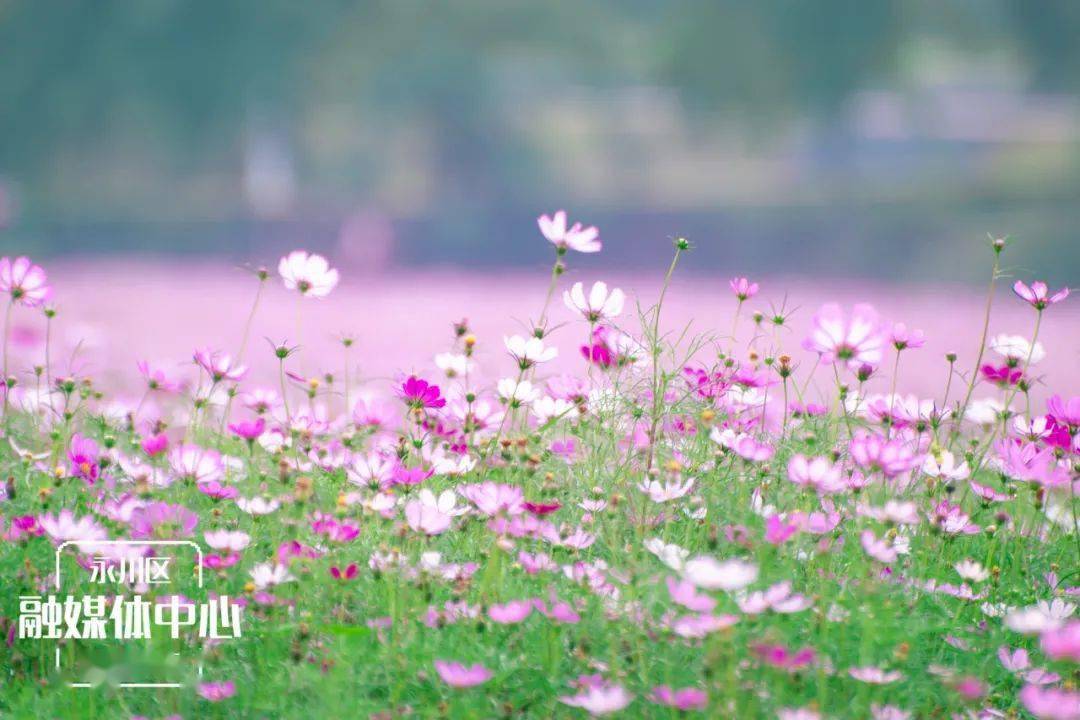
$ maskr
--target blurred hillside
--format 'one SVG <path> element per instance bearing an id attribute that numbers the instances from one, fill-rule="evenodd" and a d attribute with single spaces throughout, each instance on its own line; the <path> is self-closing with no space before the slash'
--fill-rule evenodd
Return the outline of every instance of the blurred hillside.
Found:
<path id="1" fill-rule="evenodd" d="M 986 270 L 965 261 L 988 231 L 1020 237 L 1027 268 L 1057 282 L 1074 282 L 1080 269 L 1080 99 L 1080 3 L 1072 0 L 775 0 L 758 2 L 618 0 L 562 1 L 491 0 L 348 2 L 122 0 L 0 0 L 0 222 L 3 248 L 42 254 L 151 252 L 263 257 L 299 244 L 329 252 L 341 264 L 377 270 L 390 264 L 461 263 L 495 267 L 539 262 L 548 253 L 532 231 L 534 215 L 568 204 L 573 216 L 600 225 L 609 248 L 604 265 L 641 266 L 666 253 L 664 238 L 679 232 L 696 241 L 698 266 L 924 279 L 980 277 Z"/>

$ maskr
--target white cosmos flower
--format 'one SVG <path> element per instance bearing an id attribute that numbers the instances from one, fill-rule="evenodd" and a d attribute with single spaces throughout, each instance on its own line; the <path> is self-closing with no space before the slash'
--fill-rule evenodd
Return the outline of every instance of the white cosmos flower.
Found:
<path id="1" fill-rule="evenodd" d="M 657 480 L 645 480 L 639 484 L 639 488 L 648 495 L 653 502 L 661 503 L 680 498 L 686 495 L 694 485 L 695 479 L 691 477 L 684 482 L 675 481 L 664 483 Z"/>
<path id="2" fill-rule="evenodd" d="M 1048 436 L 1051 431 L 1047 417 L 1043 416 L 1028 419 L 1021 415 L 1017 415 L 1012 420 L 1012 426 L 1017 435 L 1022 436 L 1034 442 L 1042 439 Z"/>
<path id="3" fill-rule="evenodd" d="M 992 425 L 998 422 L 1004 409 L 1004 405 L 1002 401 L 991 397 L 974 401 L 969 405 L 965 413 L 964 418 L 966 421 L 980 425 Z"/>
<path id="4" fill-rule="evenodd" d="M 237 506 L 243 511 L 252 515 L 266 515 L 275 512 L 280 506 L 280 502 L 275 499 L 268 499 L 260 497 L 246 498 L 241 497 L 236 500 Z"/>
<path id="5" fill-rule="evenodd" d="M 961 578 L 977 583 L 985 580 L 989 577 L 990 573 L 979 563 L 969 559 L 966 559 L 954 565 L 954 568 Z"/>
<path id="6" fill-rule="evenodd" d="M 1045 358 L 1045 350 L 1042 344 L 1037 341 L 1033 348 L 1030 341 L 1021 336 L 1000 334 L 991 338 L 988 343 L 989 348 L 1002 357 L 1008 362 L 1019 363 L 1027 362 L 1030 353 L 1030 364 L 1035 365 Z"/>
<path id="7" fill-rule="evenodd" d="M 944 449 L 940 455 L 940 459 L 935 457 L 933 453 L 928 453 L 924 461 L 922 469 L 923 473 L 931 477 L 939 477 L 951 480 L 964 480 L 970 475 L 970 470 L 965 460 L 956 466 L 954 454 Z"/>
<path id="8" fill-rule="evenodd" d="M 685 561 L 689 554 L 688 550 L 675 544 L 669 544 L 658 538 L 650 538 L 643 542 L 644 547 L 658 558 L 666 565 L 673 570 L 678 571 L 682 571 Z"/>
<path id="9" fill-rule="evenodd" d="M 518 335 L 508 337 L 504 337 L 504 344 L 510 355 L 514 357 L 521 369 L 526 369 L 540 363 L 548 362 L 558 356 L 558 348 L 546 347 L 540 338 L 532 337 L 528 338 Z"/>
<path id="10" fill-rule="evenodd" d="M 326 259 L 320 255 L 307 253 L 301 250 L 297 250 L 280 259 L 278 270 L 287 289 L 299 291 L 303 295 L 314 297 L 325 297 L 334 289 L 339 279 L 337 270 L 330 268 Z"/>
<path id="11" fill-rule="evenodd" d="M 585 296 L 583 283 L 579 282 L 575 283 L 569 291 L 564 291 L 564 302 L 568 308 L 581 314 L 589 323 L 596 323 L 600 321 L 615 318 L 621 314 L 624 306 L 625 298 L 623 291 L 617 288 L 613 289 L 609 292 L 606 283 L 598 281 L 593 284 L 589 296 Z"/>
<path id="12" fill-rule="evenodd" d="M 437 354 L 434 359 L 437 367 L 445 373 L 447 377 L 453 377 L 462 376 L 470 372 L 475 368 L 475 364 L 470 361 L 466 355 L 447 352 Z"/>
<path id="13" fill-rule="evenodd" d="M 460 506 L 456 505 L 457 495 L 453 490 L 446 490 L 442 492 L 437 496 L 429 488 L 424 488 L 419 491 L 418 497 L 419 501 L 424 505 L 435 509 L 444 514 L 452 516 L 458 516 L 469 512 L 468 506 Z"/>
<path id="14" fill-rule="evenodd" d="M 539 390 L 533 387 L 530 381 L 524 380 L 519 381 L 514 378 L 505 378 L 500 380 L 497 385 L 497 391 L 498 395 L 508 401 L 512 406 L 516 407 L 522 404 L 530 404 L 538 398 L 540 394 Z"/>
<path id="15" fill-rule="evenodd" d="M 238 552 L 246 548 L 250 542 L 250 536 L 246 533 L 239 531 L 219 530 L 215 531 L 206 532 L 204 536 L 206 543 L 210 548 L 217 550 L 226 550 Z"/>
<path id="16" fill-rule="evenodd" d="M 544 396 L 532 402 L 532 412 L 541 424 L 553 419 L 559 420 L 576 418 L 579 413 L 575 404 L 563 399 Z"/>
<path id="17" fill-rule="evenodd" d="M 753 583 L 758 578 L 758 567 L 752 563 L 736 559 L 720 561 L 708 556 L 699 556 L 685 563 L 684 572 L 685 578 L 698 587 L 703 589 L 732 591 L 739 590 Z"/>
<path id="18" fill-rule="evenodd" d="M 289 572 L 287 567 L 281 564 L 262 563 L 256 565 L 251 569 L 250 574 L 253 582 L 257 589 L 262 589 L 295 580 L 295 578 Z"/>

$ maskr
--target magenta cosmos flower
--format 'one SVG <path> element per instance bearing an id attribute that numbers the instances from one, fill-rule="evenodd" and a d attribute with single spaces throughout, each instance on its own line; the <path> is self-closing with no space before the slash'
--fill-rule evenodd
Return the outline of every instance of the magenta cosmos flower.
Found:
<path id="1" fill-rule="evenodd" d="M 203 368 L 215 383 L 225 380 L 239 381 L 247 374 L 247 366 L 235 364 L 233 359 L 229 354 L 204 348 L 196 350 L 193 357 L 196 364 Z"/>
<path id="2" fill-rule="evenodd" d="M 245 421 L 229 424 L 228 429 L 235 435 L 250 442 L 262 435 L 265 430 L 266 423 L 264 418 L 260 417 L 252 421 Z"/>
<path id="3" fill-rule="evenodd" d="M 412 408 L 418 410 L 443 408 L 446 404 L 446 400 L 442 397 L 439 386 L 431 384 L 426 381 L 411 375 L 401 386 L 399 392 L 400 397 Z"/>
<path id="4" fill-rule="evenodd" d="M 460 688 L 477 686 L 486 682 L 492 677 L 492 672 L 479 663 L 467 667 L 457 662 L 441 660 L 434 660 L 434 666 L 441 679 L 450 686 Z"/>
<path id="5" fill-rule="evenodd" d="M 541 232 L 547 240 L 563 251 L 569 249 L 584 253 L 594 253 L 601 250 L 602 245 L 598 237 L 599 231 L 595 226 L 583 227 L 581 223 L 576 223 L 571 227 L 567 228 L 567 215 L 565 211 L 559 209 L 552 218 L 545 214 L 539 217 L 537 221 Z"/>
<path id="6" fill-rule="evenodd" d="M 759 284 L 750 282 L 746 277 L 737 277 L 730 280 L 729 284 L 732 291 L 740 303 L 745 301 L 755 296 L 759 290 Z"/>
<path id="7" fill-rule="evenodd" d="M 1013 290 L 1016 295 L 1039 311 L 1043 310 L 1049 306 L 1065 300 L 1070 292 L 1068 288 L 1064 288 L 1050 296 L 1048 286 L 1043 282 L 1039 281 L 1033 282 L 1030 287 L 1021 281 L 1017 281 L 1013 286 Z"/>
<path id="8" fill-rule="evenodd" d="M 9 294 L 13 303 L 29 307 L 38 307 L 51 297 L 52 289 L 47 283 L 46 272 L 39 266 L 35 265 L 26 257 L 19 257 L 12 261 L 9 257 L 2 257 L 0 261 L 0 292 Z"/>
<path id="9" fill-rule="evenodd" d="M 339 279 L 338 271 L 329 267 L 329 262 L 322 256 L 297 249 L 280 260 L 278 270 L 287 289 L 297 291 L 302 295 L 321 298 L 327 296 L 337 284 Z"/>
<path id="10" fill-rule="evenodd" d="M 863 365 L 878 366 L 882 360 L 883 340 L 876 311 L 870 305 L 860 304 L 854 306 L 850 321 L 846 320 L 839 306 L 833 302 L 822 307 L 814 317 L 811 335 L 804 342 L 804 347 L 821 355 L 823 361 L 828 363 L 843 362 L 853 371 Z"/>
<path id="11" fill-rule="evenodd" d="M 100 450 L 98 444 L 92 439 L 77 434 L 73 434 L 68 451 L 69 473 L 72 477 L 78 477 L 84 480 L 89 485 L 93 485 L 98 480 L 100 469 L 99 461 Z"/>

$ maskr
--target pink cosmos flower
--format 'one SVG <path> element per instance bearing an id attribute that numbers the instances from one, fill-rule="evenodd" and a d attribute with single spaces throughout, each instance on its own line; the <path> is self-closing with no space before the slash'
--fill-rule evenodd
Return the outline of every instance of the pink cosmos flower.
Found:
<path id="1" fill-rule="evenodd" d="M 486 682 L 492 677 L 492 672 L 479 663 L 468 667 L 456 662 L 441 660 L 434 660 L 434 666 L 442 681 L 453 687 L 460 688 L 477 686 Z"/>
<path id="2" fill-rule="evenodd" d="M 224 682 L 216 682 L 200 683 L 197 688 L 198 694 L 205 699 L 212 702 L 218 702 L 234 696 L 236 691 L 235 684 L 232 680 Z"/>
<path id="3" fill-rule="evenodd" d="M 873 532 L 869 530 L 864 530 L 860 536 L 860 541 L 865 552 L 874 559 L 884 563 L 892 563 L 896 561 L 898 557 L 898 553 L 890 543 L 884 539 L 878 539 Z"/>
<path id="4" fill-rule="evenodd" d="M 673 690 L 669 686 L 663 685 L 655 687 L 649 697 L 651 702 L 672 707 L 683 712 L 694 710 L 704 710 L 708 704 L 708 697 L 705 691 L 691 687 Z"/>
<path id="5" fill-rule="evenodd" d="M 999 492 L 988 486 L 982 485 L 971 479 L 969 486 L 976 496 L 987 502 L 1003 502 L 1011 499 L 1010 495 Z"/>
<path id="6" fill-rule="evenodd" d="M 139 539 L 170 539 L 191 537 L 199 519 L 197 514 L 181 505 L 173 505 L 163 502 L 153 502 L 137 509 L 133 512 L 129 522 L 132 537 Z"/>
<path id="7" fill-rule="evenodd" d="M 100 469 L 99 460 L 100 450 L 98 444 L 91 438 L 85 437 L 76 433 L 72 436 L 68 450 L 69 474 L 73 477 L 80 477 L 89 485 L 94 485 L 99 476 Z"/>
<path id="8" fill-rule="evenodd" d="M 763 462 L 771 458 L 775 454 L 775 449 L 770 445 L 764 442 L 759 441 L 747 434 L 741 434 L 732 443 L 731 448 L 735 453 L 744 459 L 751 462 Z"/>
<path id="9" fill-rule="evenodd" d="M 308 253 L 302 250 L 297 250 L 280 259 L 278 270 L 286 289 L 298 291 L 301 295 L 319 298 L 327 296 L 337 284 L 339 279 L 338 270 L 330 268 L 326 258 L 320 255 Z"/>
<path id="10" fill-rule="evenodd" d="M 1047 284 L 1040 281 L 1035 281 L 1029 286 L 1019 280 L 1013 285 L 1013 290 L 1016 295 L 1039 311 L 1043 310 L 1049 306 L 1065 300 L 1070 292 L 1068 288 L 1064 288 L 1050 296 Z"/>
<path id="11" fill-rule="evenodd" d="M 567 216 L 565 211 L 559 209 L 552 218 L 545 214 L 539 217 L 537 221 L 541 232 L 546 239 L 562 251 L 569 249 L 584 253 L 594 253 L 601 250 L 602 245 L 598 237 L 600 233 L 595 226 L 583 227 L 581 223 L 576 223 L 571 227 L 567 229 Z"/>
<path id="12" fill-rule="evenodd" d="M 221 479 L 224 474 L 224 465 L 221 455 L 215 450 L 203 448 L 193 444 L 185 444 L 173 448 L 169 455 L 170 466 L 180 479 L 200 484 L 213 482 Z"/>
<path id="13" fill-rule="evenodd" d="M 708 595 L 698 594 L 694 584 L 686 580 L 677 580 L 668 576 L 666 582 L 669 593 L 674 602 L 695 612 L 704 613 L 710 613 L 715 608 L 717 601 Z"/>
<path id="14" fill-rule="evenodd" d="M 28 307 L 38 307 L 51 298 L 52 289 L 47 283 L 46 272 L 39 266 L 35 265 L 26 257 L 19 257 L 14 260 L 8 257 L 2 257 L 0 261 L 0 292 L 10 295 L 12 302 L 16 304 Z"/>
<path id="15" fill-rule="evenodd" d="M 1034 684 L 1028 684 L 1019 692 L 1019 698 L 1027 710 L 1040 720 L 1080 720 L 1080 693 L 1056 688 L 1041 688 Z"/>
<path id="16" fill-rule="evenodd" d="M 1056 393 L 1047 401 L 1048 415 L 1053 418 L 1056 422 L 1069 427 L 1070 431 L 1075 433 L 1080 430 L 1080 396 L 1075 396 L 1066 400 Z"/>
<path id="17" fill-rule="evenodd" d="M 766 528 L 765 541 L 776 546 L 784 543 L 797 533 L 799 528 L 798 524 L 786 521 L 778 514 L 773 514 L 766 520 Z"/>
<path id="18" fill-rule="evenodd" d="M 149 390 L 153 391 L 174 392 L 180 388 L 180 384 L 169 379 L 163 370 L 151 366 L 147 360 L 139 360 L 137 363 L 137 368 L 144 379 Z"/>
<path id="19" fill-rule="evenodd" d="M 849 669 L 849 675 L 856 680 L 870 684 L 889 684 L 900 680 L 904 675 L 898 671 L 886 671 L 874 666 L 867 666 L 865 667 L 854 667 Z"/>
<path id="20" fill-rule="evenodd" d="M 811 334 L 804 342 L 804 347 L 819 354 L 825 363 L 843 362 L 853 371 L 864 365 L 875 367 L 881 363 L 883 355 L 883 341 L 880 330 L 878 315 L 870 305 L 860 304 L 854 307 L 850 322 L 846 321 L 838 305 L 829 302 L 814 316 Z"/>
<path id="21" fill-rule="evenodd" d="M 443 408 L 446 404 L 446 399 L 442 397 L 439 386 L 431 384 L 426 381 L 415 376 L 411 376 L 404 381 L 399 390 L 399 395 L 409 407 L 418 410 Z"/>
<path id="22" fill-rule="evenodd" d="M 407 523 L 412 530 L 430 535 L 437 535 L 446 532 L 451 524 L 452 516 L 442 512 L 436 507 L 424 503 L 418 500 L 410 500 L 405 507 L 405 515 Z"/>
<path id="23" fill-rule="evenodd" d="M 907 443 L 898 438 L 888 439 L 879 434 L 860 431 L 855 434 L 849 445 L 849 451 L 854 462 L 864 470 L 880 472 L 888 478 L 894 478 L 913 469 L 918 464 L 917 459 Z"/>
<path id="24" fill-rule="evenodd" d="M 524 494 L 520 487 L 494 483 L 490 482 L 468 484 L 458 487 L 458 492 L 466 499 L 473 503 L 480 512 L 490 517 L 501 514 L 510 515 L 520 515 L 525 511 L 524 504 Z"/>
<path id="25" fill-rule="evenodd" d="M 792 457 L 787 466 L 788 479 L 795 484 L 804 487 L 811 487 L 823 494 L 842 492 L 847 488 L 841 476 L 841 469 L 833 464 L 825 457 L 808 458 L 800 453 Z"/>
<path id="26" fill-rule="evenodd" d="M 792 582 L 783 580 L 764 591 L 755 592 L 737 601 L 740 609 L 746 614 L 759 614 L 771 609 L 775 612 L 783 614 L 793 614 L 809 609 L 813 603 L 802 594 L 792 594 Z"/>
<path id="27" fill-rule="evenodd" d="M 623 291 L 617 288 L 612 289 L 609 294 L 607 285 L 602 281 L 598 281 L 593 284 L 588 296 L 585 295 L 583 283 L 577 281 L 569 291 L 565 291 L 563 296 L 565 305 L 571 310 L 579 313 L 589 322 L 594 324 L 603 320 L 609 320 L 619 316 L 622 312 L 624 306 L 625 298 Z"/>
<path id="28" fill-rule="evenodd" d="M 87 547 L 94 547 L 88 541 L 107 540 L 108 535 L 105 529 L 90 515 L 76 519 L 71 510 L 63 509 L 56 515 L 43 514 L 37 517 L 38 525 L 50 538 L 57 545 L 67 541 L 87 541 Z"/>
<path id="29" fill-rule="evenodd" d="M 596 716 L 606 715 L 617 712 L 630 704 L 634 698 L 623 687 L 616 685 L 599 684 L 601 685 L 591 685 L 578 694 L 571 696 L 559 696 L 559 701 L 567 705 L 584 709 L 591 715 Z"/>
<path id="30" fill-rule="evenodd" d="M 746 277 L 737 277 L 729 280 L 729 285 L 732 291 L 740 303 L 745 301 L 755 296 L 759 290 L 759 284 L 750 282 Z"/>
<path id="31" fill-rule="evenodd" d="M 242 379 L 246 374 L 248 370 L 247 366 L 234 364 L 234 360 L 229 354 L 219 351 L 204 348 L 196 350 L 193 357 L 196 364 L 205 370 L 215 384 L 224 380 L 236 382 Z"/>
<path id="32" fill-rule="evenodd" d="M 489 607 L 488 611 L 488 615 L 492 621 L 501 624 L 516 624 L 525 620 L 532 612 L 534 605 L 534 600 L 514 600 L 501 605 L 495 604 Z"/>
<path id="33" fill-rule="evenodd" d="M 1041 637 L 1041 647 L 1044 653 L 1051 658 L 1058 660 L 1069 660 L 1075 663 L 1080 663 L 1080 620 L 1074 620 L 1060 628 L 1047 630 Z"/>
<path id="34" fill-rule="evenodd" d="M 150 435 L 144 438 L 141 442 L 141 449 L 149 456 L 154 456 L 164 452 L 168 445 L 168 438 L 163 432 L 155 435 Z"/>
<path id="35" fill-rule="evenodd" d="M 792 672 L 802 669 L 812 664 L 816 656 L 814 649 L 809 647 L 795 651 L 781 645 L 763 644 L 752 645 L 751 650 L 767 665 Z"/>
<path id="36" fill-rule="evenodd" d="M 710 590 L 719 590 L 732 591 L 741 589 L 756 581 L 758 574 L 758 567 L 751 563 L 735 559 L 724 561 L 719 561 L 707 556 L 700 556 L 686 562 L 684 566 L 684 577 L 699 588 Z"/>
<path id="37" fill-rule="evenodd" d="M 1023 648 L 1012 651 L 1007 646 L 1000 646 L 997 653 L 999 660 L 1004 668 L 1010 672 L 1021 672 L 1030 668 L 1030 662 L 1028 652 Z"/>
<path id="38" fill-rule="evenodd" d="M 255 440 L 262 435 L 266 427 L 266 423 L 264 418 L 260 417 L 252 421 L 244 421 L 236 423 L 229 423 L 228 428 L 234 435 L 250 442 Z"/>
<path id="39" fill-rule="evenodd" d="M 905 349 L 915 349 L 925 346 L 925 334 L 920 330 L 909 330 L 904 323 L 897 323 L 893 325 L 889 334 L 889 342 L 897 351 L 901 351 Z"/>

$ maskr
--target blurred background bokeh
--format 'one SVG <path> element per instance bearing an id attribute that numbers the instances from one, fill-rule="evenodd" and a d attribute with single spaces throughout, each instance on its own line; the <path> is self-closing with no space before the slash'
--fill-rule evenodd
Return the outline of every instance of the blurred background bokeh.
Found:
<path id="1" fill-rule="evenodd" d="M 1075 0 L 575 0 L 334 1 L 240 0 L 0 0 L 0 226 L 0 247 L 45 258 L 97 255 L 204 255 L 265 261 L 297 246 L 324 252 L 352 274 L 435 264 L 498 268 L 543 265 L 551 251 L 533 230 L 535 215 L 563 206 L 603 231 L 606 267 L 640 268 L 668 255 L 668 237 L 681 233 L 696 242 L 695 269 L 932 281 L 982 279 L 986 263 L 969 261 L 987 233 L 1010 234 L 1022 242 L 1022 267 L 1057 284 L 1075 281 L 1080 263 L 1080 3 Z"/>

